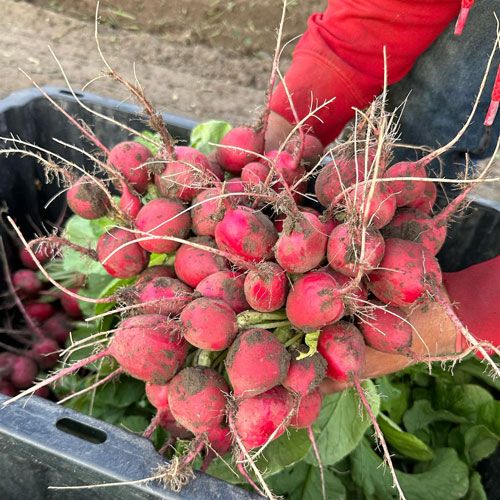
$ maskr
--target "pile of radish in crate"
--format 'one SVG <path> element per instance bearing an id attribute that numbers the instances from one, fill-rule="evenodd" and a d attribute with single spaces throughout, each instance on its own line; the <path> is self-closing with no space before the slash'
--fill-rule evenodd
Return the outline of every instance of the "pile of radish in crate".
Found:
<path id="1" fill-rule="evenodd" d="M 67 342 L 66 354 L 84 347 L 96 347 L 91 355 L 62 368 L 7 403 L 34 392 L 104 358 L 113 358 L 118 367 L 87 390 L 125 374 L 146 383 L 146 395 L 158 412 L 144 434 L 149 438 L 159 425 L 170 433 L 170 440 L 192 438 L 191 446 L 162 477 L 176 489 L 190 477 L 190 464 L 202 454 L 205 468 L 214 457 L 233 450 L 239 471 L 259 491 L 270 495 L 250 451 L 264 448 L 288 429 L 306 428 L 315 448 L 311 427 L 322 409 L 321 383 L 327 378 L 354 386 L 372 421 L 390 465 L 390 456 L 362 385 L 366 345 L 381 352 L 402 354 L 415 361 L 427 361 L 412 350 L 414 328 L 407 319 L 407 309 L 429 298 L 442 304 L 456 323 L 458 319 L 441 293 L 441 270 L 435 257 L 446 237 L 447 222 L 471 189 L 467 188 L 439 214 L 431 214 L 437 194 L 435 183 L 427 177 L 426 166 L 457 141 L 467 124 L 451 143 L 417 161 L 391 164 L 391 120 L 376 103 L 353 128 L 351 138 L 323 155 L 323 145 L 300 123 L 278 150 L 267 151 L 265 141 L 266 118 L 258 127 L 242 126 L 227 131 L 209 155 L 191 146 L 177 145 L 154 110 L 137 88 L 127 84 L 143 105 L 156 134 L 114 145 L 111 150 L 87 128 L 71 119 L 100 152 L 92 157 L 97 175 L 54 155 L 44 155 L 19 140 L 3 138 L 13 144 L 3 152 L 33 155 L 66 189 L 67 204 L 74 214 L 60 233 L 27 242 L 11 218 L 10 222 L 25 245 L 26 255 L 37 265 L 41 277 L 52 284 L 65 300 L 77 300 L 93 309 L 86 320 L 109 318 L 108 329 L 85 339 Z M 103 269 L 113 280 L 98 297 L 85 294 L 85 279 L 81 288 L 65 286 L 49 269 L 54 260 L 63 259 L 79 253 L 84 274 L 84 261 Z M 96 221 L 101 233 L 94 241 L 72 241 L 67 228 L 76 220 Z M 19 270 L 12 279 L 17 294 L 24 294 L 27 286 Z M 463 329 L 463 334 L 491 362 L 488 352 Z"/>

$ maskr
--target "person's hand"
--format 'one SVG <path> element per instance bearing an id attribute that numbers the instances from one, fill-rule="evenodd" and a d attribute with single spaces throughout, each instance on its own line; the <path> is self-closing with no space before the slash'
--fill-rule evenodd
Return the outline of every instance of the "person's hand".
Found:
<path id="1" fill-rule="evenodd" d="M 456 353 L 457 332 L 455 326 L 444 310 L 442 306 L 428 299 L 416 308 L 407 311 L 408 319 L 414 328 L 414 332 L 411 347 L 414 353 L 425 361 L 426 356 L 436 356 Z M 377 377 L 398 371 L 417 362 L 413 359 L 402 355 L 382 353 L 366 346 L 366 359 L 361 378 L 365 379 Z M 349 383 L 342 383 L 326 378 L 321 384 L 320 389 L 323 394 L 341 391 L 348 387 Z"/>
<path id="2" fill-rule="evenodd" d="M 265 139 L 265 146 L 266 152 L 278 149 L 280 145 L 284 142 L 288 135 L 294 127 L 293 125 L 284 118 L 275 112 L 271 111 L 269 118 L 268 126 Z"/>

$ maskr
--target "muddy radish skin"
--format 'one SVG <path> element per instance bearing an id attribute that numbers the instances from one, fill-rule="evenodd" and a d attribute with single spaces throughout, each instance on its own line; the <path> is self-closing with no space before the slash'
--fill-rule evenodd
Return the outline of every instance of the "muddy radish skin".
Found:
<path id="1" fill-rule="evenodd" d="M 336 271 L 349 277 L 354 277 L 359 273 L 362 244 L 362 230 L 357 228 L 352 228 L 347 224 L 342 224 L 333 229 L 328 240 L 327 253 L 327 257 L 330 267 Z M 365 251 L 363 259 L 363 270 L 373 269 L 378 266 L 383 257 L 385 246 L 384 240 L 380 232 L 373 227 L 366 230 L 364 239 Z"/>
<path id="2" fill-rule="evenodd" d="M 140 284 L 137 288 L 137 302 L 143 304 L 141 311 L 146 314 L 150 314 L 175 315 L 179 314 L 186 305 L 193 300 L 193 290 L 178 279 L 166 277 L 156 277 Z"/>
<path id="3" fill-rule="evenodd" d="M 415 202 L 421 198 L 426 188 L 429 183 L 425 181 L 409 180 L 403 180 L 399 181 L 395 180 L 388 183 L 393 192 L 398 207 L 405 206 Z M 388 168 L 384 174 L 384 178 L 404 177 L 427 178 L 427 173 L 426 169 L 423 164 L 416 162 L 400 162 Z"/>
<path id="4" fill-rule="evenodd" d="M 290 363 L 290 355 L 285 348 L 269 330 L 254 328 L 240 333 L 236 338 L 228 352 L 225 363 L 228 376 L 232 386 L 235 397 L 240 398 L 246 398 L 260 394 L 279 384 L 285 379 Z"/>
<path id="5" fill-rule="evenodd" d="M 365 344 L 363 336 L 356 326 L 351 323 L 344 321 L 324 327 L 321 331 L 318 342 L 318 351 L 325 359 L 327 363 L 327 376 L 334 380 L 344 382 L 348 381 L 358 376 L 364 366 L 365 356 Z"/>
<path id="6" fill-rule="evenodd" d="M 169 253 L 174 251 L 180 246 L 180 242 L 173 241 L 166 239 L 161 239 L 161 237 L 175 237 L 181 239 L 185 238 L 189 233 L 191 226 L 191 219 L 189 214 L 182 203 L 173 199 L 159 198 L 150 201 L 140 209 L 135 221 L 136 228 L 145 234 L 138 235 L 138 238 L 147 238 L 148 234 L 158 238 L 144 239 L 139 241 L 140 246 L 149 252 L 162 253 Z"/>
<path id="7" fill-rule="evenodd" d="M 135 241 L 136 239 L 134 234 L 126 230 L 118 228 L 112 228 L 103 234 L 99 239 L 97 243 L 97 254 L 99 260 L 108 274 L 116 278 L 129 278 L 135 276 L 145 269 L 149 260 L 149 256 L 145 250 Z"/>
<path id="8" fill-rule="evenodd" d="M 219 249 L 228 252 L 248 261 L 257 262 L 273 258 L 273 247 L 277 239 L 277 233 L 272 223 L 268 217 L 261 213 L 246 207 L 237 207 L 239 208 L 227 210 L 223 219 L 216 227 L 215 232 L 215 238 Z"/>
<path id="9" fill-rule="evenodd" d="M 437 188 L 435 182 L 425 182 L 426 185 L 423 192 L 419 198 L 409 203 L 407 203 L 406 207 L 415 209 L 427 214 L 431 213 L 437 198 Z"/>
<path id="10" fill-rule="evenodd" d="M 183 310 L 180 315 L 180 320 L 184 337 L 190 344 L 198 348 L 213 351 L 219 351 L 228 348 L 232 343 L 238 332 L 238 327 L 236 319 L 236 315 L 230 306 L 222 300 L 201 297 L 188 304 Z"/>
<path id="11" fill-rule="evenodd" d="M 125 141 L 114 146 L 111 150 L 107 161 L 120 172 L 137 192 L 144 193 L 147 188 L 149 180 L 149 172 L 147 168 L 144 164 L 151 158 L 151 152 L 146 146 L 134 141 Z"/>
<path id="12" fill-rule="evenodd" d="M 319 415 L 322 403 L 322 396 L 319 390 L 315 389 L 314 391 L 300 398 L 298 407 L 296 412 L 292 417 L 290 421 L 290 426 L 296 428 L 308 428 L 315 422 Z"/>
<path id="13" fill-rule="evenodd" d="M 191 211 L 192 223 L 192 229 L 195 234 L 199 236 L 214 236 L 216 226 L 224 218 L 225 206 L 224 201 L 231 198 L 219 198 L 222 192 L 220 188 L 210 188 L 201 192 L 193 199 Z"/>
<path id="14" fill-rule="evenodd" d="M 156 384 L 166 384 L 181 368 L 185 361 L 188 350 L 188 343 L 181 337 L 179 329 L 175 322 L 164 316 L 156 314 L 134 316 L 122 321 L 115 332 L 107 353 L 112 356 L 126 373 L 137 379 Z"/>
<path id="15" fill-rule="evenodd" d="M 180 246 L 176 253 L 174 267 L 177 277 L 190 286 L 194 288 L 206 277 L 216 272 L 226 270 L 230 267 L 228 260 L 209 251 L 194 247 L 189 244 L 191 243 L 212 248 L 217 248 L 216 244 L 213 238 L 206 236 L 201 237 L 194 237 L 187 240 L 187 243 Z"/>
<path id="16" fill-rule="evenodd" d="M 338 296 L 337 291 L 339 287 L 336 281 L 329 273 L 318 271 L 314 271 L 303 275 L 295 281 L 288 295 L 286 306 L 286 310 L 287 316 L 293 326 L 304 331 L 313 331 L 336 321 L 344 315 L 345 310 L 342 298 Z M 303 306 L 307 303 L 307 307 Z"/>
<path id="17" fill-rule="evenodd" d="M 244 289 L 245 275 L 232 271 L 219 271 L 208 276 L 201 281 L 194 290 L 203 296 L 223 300 L 238 314 L 250 308 L 245 296 Z"/>
<path id="18" fill-rule="evenodd" d="M 265 444 L 275 432 L 274 439 L 280 436 L 285 431 L 287 424 L 287 418 L 292 410 L 293 406 L 293 399 L 288 391 L 281 386 L 277 386 L 259 395 L 244 400 L 239 403 L 235 418 L 235 430 L 246 450 L 250 450 Z"/>
<path id="19" fill-rule="evenodd" d="M 226 399 L 225 394 L 229 393 L 228 387 L 222 376 L 210 368 L 196 367 L 186 367 L 171 380 L 168 398 L 168 403 L 173 414 L 178 422 L 196 435 L 208 431 L 212 428 L 220 425 L 224 418 L 225 414 Z"/>
<path id="20" fill-rule="evenodd" d="M 311 270 L 319 265 L 325 256 L 328 237 L 324 232 L 324 226 L 316 215 L 306 212 L 297 216 L 297 220 L 292 220 L 292 218 L 287 218 L 284 223 L 283 231 L 280 235 L 276 244 L 275 251 L 275 256 L 277 261 L 284 270 L 291 273 L 303 273 Z"/>
<path id="21" fill-rule="evenodd" d="M 410 306 L 427 292 L 433 292 L 442 282 L 441 270 L 437 261 L 431 252 L 419 243 L 409 241 L 396 238 L 390 238 L 385 241 L 386 245 L 384 257 L 381 262 L 379 268 L 369 273 L 367 283 L 369 289 L 378 299 L 387 304 L 402 307 Z"/>
<path id="22" fill-rule="evenodd" d="M 392 306 L 386 306 L 379 302 L 375 302 L 376 307 L 371 311 L 367 320 L 359 323 L 359 327 L 364 337 L 366 344 L 374 349 L 382 352 L 407 355 L 411 354 L 411 350 L 413 331 L 411 326 L 406 320 L 406 315 L 404 311 Z"/>
<path id="23" fill-rule="evenodd" d="M 261 312 L 271 312 L 276 311 L 284 306 L 289 287 L 288 278 L 284 270 L 278 264 L 271 262 L 266 262 L 258 266 L 258 269 L 249 271 L 245 277 L 244 286 L 245 297 L 252 309 Z"/>
<path id="24" fill-rule="evenodd" d="M 258 159 L 258 154 L 262 154 L 264 146 L 264 139 L 263 134 L 250 127 L 236 127 L 231 130 L 224 136 L 220 142 L 221 147 L 217 148 L 216 155 L 216 159 L 223 169 L 234 174 L 239 174 L 245 165 Z M 239 149 L 232 149 L 234 147 Z"/>
<path id="25" fill-rule="evenodd" d="M 291 392 L 297 394 L 302 397 L 310 393 L 316 389 L 324 378 L 326 374 L 327 365 L 326 361 L 321 354 L 317 352 L 311 356 L 306 357 L 302 359 L 297 359 L 299 352 L 298 350 L 292 357 L 287 375 L 282 385 Z"/>
<path id="26" fill-rule="evenodd" d="M 75 214 L 83 218 L 92 220 L 102 217 L 107 214 L 111 206 L 109 199 L 102 189 L 89 177 L 84 176 L 77 180 L 73 186 L 66 192 L 66 197 L 68 205 Z"/>

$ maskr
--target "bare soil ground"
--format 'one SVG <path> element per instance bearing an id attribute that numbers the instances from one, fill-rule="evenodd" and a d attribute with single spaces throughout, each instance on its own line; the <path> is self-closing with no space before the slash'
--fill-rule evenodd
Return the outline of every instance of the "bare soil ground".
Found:
<path id="1" fill-rule="evenodd" d="M 148 95 L 160 110 L 197 119 L 219 118 L 238 123 L 253 121 L 263 103 L 275 40 L 275 32 L 281 13 L 281 2 L 276 0 L 151 0 L 140 2 L 133 0 L 102 0 L 100 10 L 99 38 L 104 52 L 111 64 L 131 79 L 136 75 Z M 40 84 L 64 85 L 64 78 L 48 49 L 49 45 L 61 62 L 74 88 L 81 88 L 101 73 L 104 66 L 98 55 L 94 38 L 94 22 L 96 0 L 34 0 L 28 1 L 0 0 L 0 66 L 2 73 L 0 80 L 0 98 L 31 84 L 19 71 L 18 67 L 22 68 Z M 326 0 L 289 0 L 284 40 L 289 40 L 304 31 L 308 15 L 326 6 Z M 112 81 L 99 80 L 88 86 L 89 91 L 124 100 L 130 97 Z M 479 187 L 476 194 L 500 201 L 498 184 Z M 287 50 L 282 60 L 282 66 L 286 67 L 291 53 Z M 494 170 L 500 176 L 500 160 Z"/>

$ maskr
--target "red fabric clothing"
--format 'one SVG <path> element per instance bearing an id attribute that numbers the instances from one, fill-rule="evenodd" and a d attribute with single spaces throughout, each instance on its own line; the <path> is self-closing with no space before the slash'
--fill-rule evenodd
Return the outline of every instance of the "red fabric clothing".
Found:
<path id="1" fill-rule="evenodd" d="M 355 114 L 351 107 L 364 108 L 382 91 L 384 70 L 383 57 L 383 46 L 387 46 L 388 78 L 389 84 L 395 83 L 407 74 L 417 59 L 457 16 L 460 9 L 460 0 L 330 0 L 324 13 L 313 13 L 308 22 L 308 28 L 295 48 L 292 64 L 285 76 L 285 81 L 300 119 L 307 115 L 311 109 L 335 96 L 335 101 L 316 113 L 318 118 L 310 118 L 307 123 L 313 127 L 315 133 L 324 144 L 331 142 Z M 272 96 L 271 109 L 293 123 L 293 114 L 281 83 Z"/>
<path id="2" fill-rule="evenodd" d="M 324 13 L 315 13 L 309 18 L 307 30 L 299 42 L 294 52 L 292 65 L 284 77 L 299 118 L 305 117 L 311 109 L 334 97 L 334 101 L 316 113 L 317 118 L 309 118 L 307 123 L 325 145 L 335 139 L 345 125 L 354 115 L 353 107 L 364 109 L 383 90 L 383 46 L 387 47 L 388 84 L 395 83 L 407 74 L 417 59 L 458 15 L 461 5 L 460 0 L 330 0 Z M 456 273 L 444 274 L 444 281 L 451 299 L 457 303 L 457 315 L 478 339 L 488 340 L 500 346 L 500 257 Z M 271 109 L 291 122 L 295 121 L 284 90 L 281 83 L 272 96 Z"/>
<path id="3" fill-rule="evenodd" d="M 458 272 L 443 274 L 443 281 L 451 300 L 455 305 L 457 314 L 462 322 L 477 339 L 489 341 L 496 346 L 500 346 L 500 255 L 493 259 L 470 267 Z"/>

